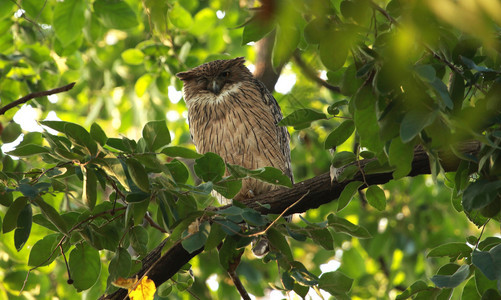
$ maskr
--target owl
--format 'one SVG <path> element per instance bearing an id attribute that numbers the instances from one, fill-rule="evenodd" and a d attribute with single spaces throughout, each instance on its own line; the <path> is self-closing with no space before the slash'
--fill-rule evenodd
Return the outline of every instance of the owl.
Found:
<path id="1" fill-rule="evenodd" d="M 256 79 L 244 64 L 245 60 L 242 56 L 234 59 L 224 60 L 217 60 L 203 64 L 188 71 L 175 74 L 183 83 L 184 98 L 188 109 L 188 118 L 191 137 L 199 153 L 213 152 L 219 155 L 227 163 L 240 165 L 246 168 L 253 169 L 269 166 L 279 169 L 293 180 L 290 158 L 289 134 L 286 128 L 276 125 L 282 118 L 281 110 L 277 102 L 262 82 Z M 251 178 L 247 178 L 242 181 L 241 191 L 232 199 L 243 200 L 269 191 L 277 187 L 276 186 Z M 222 205 L 232 202 L 228 199 L 219 194 L 215 194 Z"/>

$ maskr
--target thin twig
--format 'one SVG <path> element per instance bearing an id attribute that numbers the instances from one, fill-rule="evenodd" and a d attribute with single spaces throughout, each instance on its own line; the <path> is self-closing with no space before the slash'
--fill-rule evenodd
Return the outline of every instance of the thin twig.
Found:
<path id="1" fill-rule="evenodd" d="M 284 214 L 289 210 L 296 205 L 307 196 L 310 192 L 310 190 L 307 191 L 307 192 L 296 201 L 289 206 L 276 218 L 266 227 L 263 231 L 259 232 L 249 235 L 246 236 L 251 237 L 262 235 L 266 233 Z"/>
<path id="2" fill-rule="evenodd" d="M 317 76 L 316 72 L 307 65 L 302 59 L 299 53 L 296 51 L 293 56 L 294 59 L 296 63 L 301 69 L 302 70 L 304 75 L 322 86 L 336 93 L 341 93 L 341 91 L 340 87 L 331 85 L 326 81 Z"/>
<path id="3" fill-rule="evenodd" d="M 169 233 L 158 224 L 149 216 L 148 212 L 147 212 L 144 217 L 152 227 L 156 229 L 165 234 Z"/>
<path id="4" fill-rule="evenodd" d="M 249 295 L 239 278 L 234 269 L 233 271 L 228 271 L 228 274 L 232 280 L 242 299 L 247 300 L 251 300 L 250 296 Z"/>
<path id="5" fill-rule="evenodd" d="M 6 114 L 5 113 L 5 112 L 12 108 L 24 103 L 25 103 L 32 99 L 46 96 L 63 92 L 67 91 L 71 89 L 72 89 L 75 84 L 75 82 L 74 82 L 67 85 L 53 89 L 49 90 L 31 93 L 27 95 L 0 108 L 0 115 Z"/>

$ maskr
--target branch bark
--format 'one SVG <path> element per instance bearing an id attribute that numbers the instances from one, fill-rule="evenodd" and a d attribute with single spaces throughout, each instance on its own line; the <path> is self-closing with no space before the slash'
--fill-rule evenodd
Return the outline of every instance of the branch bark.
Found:
<path id="1" fill-rule="evenodd" d="M 2 115 L 10 109 L 16 106 L 27 102 L 32 99 L 42 97 L 59 93 L 67 91 L 71 89 L 72 89 L 75 84 L 75 82 L 74 82 L 67 85 L 49 90 L 31 93 L 23 97 L 4 106 L 0 108 L 0 115 Z"/>
<path id="2" fill-rule="evenodd" d="M 384 184 L 393 179 L 391 172 L 372 174 L 363 174 L 359 171 L 352 179 L 341 182 L 331 182 L 330 173 L 325 173 L 296 184 L 291 189 L 278 189 L 245 201 L 244 204 L 264 214 L 280 214 L 300 198 L 304 198 L 289 209 L 288 214 L 304 212 L 337 199 L 346 185 L 355 180 L 364 181 L 369 185 Z M 137 276 L 141 276 L 148 270 L 148 276 L 158 286 L 169 279 L 184 265 L 197 255 L 202 252 L 202 248 L 190 254 L 182 247 L 181 243 L 177 243 L 161 257 L 161 250 L 166 241 L 164 241 L 143 260 L 143 267 Z M 430 173 L 429 159 L 427 153 L 422 149 L 416 149 L 414 155 L 410 177 Z M 451 151 L 439 151 L 440 163 L 446 172 L 456 171 L 460 161 Z M 480 143 L 476 141 L 462 143 L 456 148 L 456 152 L 471 156 L 476 155 L 480 149 Z M 122 289 L 108 296 L 102 296 L 101 299 L 124 299 L 128 292 Z M 375 159 L 366 159 L 359 162 L 361 169 Z M 264 208 L 262 204 L 270 204 L 270 209 Z M 361 189 L 368 187 L 364 185 Z"/>

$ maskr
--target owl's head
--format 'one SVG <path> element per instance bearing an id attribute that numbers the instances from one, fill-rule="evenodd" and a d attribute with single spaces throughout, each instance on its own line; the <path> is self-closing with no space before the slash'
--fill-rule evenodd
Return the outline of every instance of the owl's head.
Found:
<path id="1" fill-rule="evenodd" d="M 238 57 L 230 60 L 216 60 L 203 64 L 188 71 L 177 73 L 176 75 L 184 84 L 185 98 L 188 98 L 196 93 L 210 93 L 218 95 L 226 89 L 230 88 L 233 84 L 248 80 L 252 78 L 252 75 L 244 64 L 245 60 L 243 57 Z"/>

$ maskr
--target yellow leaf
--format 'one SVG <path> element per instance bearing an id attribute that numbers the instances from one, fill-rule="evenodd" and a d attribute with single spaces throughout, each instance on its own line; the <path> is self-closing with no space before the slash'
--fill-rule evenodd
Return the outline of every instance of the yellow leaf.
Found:
<path id="1" fill-rule="evenodd" d="M 121 278 L 121 277 L 112 282 L 112 283 L 114 286 L 126 289 L 131 289 L 135 285 L 138 280 L 136 276 L 136 278 Z"/>
<path id="2" fill-rule="evenodd" d="M 129 296 L 131 300 L 152 300 L 154 299 L 154 295 L 156 291 L 156 287 L 153 281 L 146 276 L 144 276 L 139 284 L 133 289 L 129 289 Z"/>

